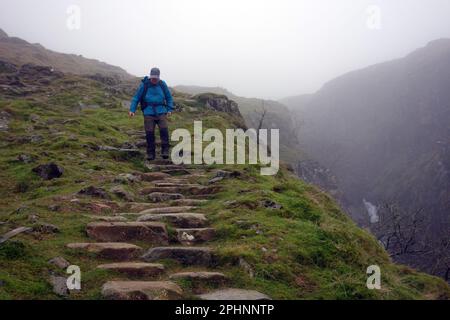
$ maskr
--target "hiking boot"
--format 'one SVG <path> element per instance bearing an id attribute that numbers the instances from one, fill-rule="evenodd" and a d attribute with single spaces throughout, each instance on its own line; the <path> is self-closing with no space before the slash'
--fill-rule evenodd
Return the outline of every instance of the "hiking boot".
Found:
<path id="1" fill-rule="evenodd" d="M 155 137 L 154 132 L 146 132 L 147 150 L 147 160 L 151 160 L 150 161 L 155 159 Z"/>
<path id="2" fill-rule="evenodd" d="M 168 128 L 160 128 L 161 146 L 161 155 L 163 159 L 168 159 L 169 157 L 169 147 L 170 149 L 169 140 L 169 133 Z"/>
<path id="3" fill-rule="evenodd" d="M 168 159 L 169 157 L 169 146 L 167 145 L 163 145 L 161 148 L 161 155 L 163 159 Z"/>
<path id="4" fill-rule="evenodd" d="M 147 152 L 147 160 L 151 161 L 155 160 L 155 153 L 153 150 L 153 153 L 148 151 Z"/>

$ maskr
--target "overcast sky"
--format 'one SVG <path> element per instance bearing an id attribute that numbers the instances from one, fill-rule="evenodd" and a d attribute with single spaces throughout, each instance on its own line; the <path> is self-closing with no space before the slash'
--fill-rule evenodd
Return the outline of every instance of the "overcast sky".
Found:
<path id="1" fill-rule="evenodd" d="M 307 0 L 126 0 L 70 0 L 0 0 L 0 27 L 13 36 L 17 36 L 33 43 L 37 42 L 52 50 L 69 53 L 75 53 L 123 67 L 130 73 L 141 76 L 147 74 L 152 65 L 160 67 L 164 79 L 172 86 L 179 84 L 189 84 L 224 87 L 239 95 L 277 99 L 286 96 L 314 92 L 326 82 L 343 73 L 375 63 L 400 57 L 432 40 L 445 37 L 450 39 L 450 0 Z M 80 10 L 80 24 L 78 29 L 76 14 L 77 10 L 68 12 L 70 5 L 76 5 Z"/>

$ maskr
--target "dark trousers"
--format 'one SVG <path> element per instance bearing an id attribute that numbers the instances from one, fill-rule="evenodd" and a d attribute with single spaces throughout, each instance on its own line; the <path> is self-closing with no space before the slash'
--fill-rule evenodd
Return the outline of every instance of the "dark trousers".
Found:
<path id="1" fill-rule="evenodd" d="M 167 153 L 169 149 L 169 135 L 168 124 L 166 115 L 161 115 L 157 116 L 144 116 L 144 125 L 146 134 L 147 146 L 147 153 L 155 155 L 155 127 L 157 126 L 159 127 L 161 142 L 161 147 L 162 153 Z"/>

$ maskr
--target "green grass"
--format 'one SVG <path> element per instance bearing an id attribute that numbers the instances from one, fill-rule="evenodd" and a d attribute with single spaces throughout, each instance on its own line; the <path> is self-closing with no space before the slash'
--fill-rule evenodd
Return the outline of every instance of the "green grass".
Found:
<path id="1" fill-rule="evenodd" d="M 11 100 L 0 98 L 0 108 L 13 115 L 9 131 L 0 133 L 0 180 L 0 223 L 0 235 L 18 226 L 32 226 L 30 215 L 38 215 L 40 221 L 57 225 L 61 231 L 55 234 L 22 234 L 0 246 L 0 299 L 56 299 L 47 280 L 50 272 L 60 272 L 48 263 L 49 259 L 60 255 L 82 268 L 82 291 L 71 295 L 70 299 L 101 299 L 100 286 L 109 279 L 118 279 L 120 275 L 95 269 L 96 265 L 107 262 L 92 256 L 65 249 L 67 243 L 89 241 L 83 228 L 90 220 L 85 214 L 92 214 L 89 204 L 103 200 L 73 195 L 83 187 L 93 185 L 109 190 L 117 174 L 146 170 L 140 158 L 125 159 L 113 152 L 93 151 L 93 147 L 101 145 L 119 146 L 126 142 L 136 142 L 129 132 L 142 132 L 142 116 L 128 119 L 126 110 L 120 107 L 120 101 L 130 97 L 118 95 L 107 96 L 104 88 L 96 82 L 76 77 L 76 82 L 62 79 L 51 85 L 52 94 L 37 94 L 27 99 Z M 198 211 L 205 211 L 219 235 L 211 244 L 218 254 L 217 270 L 225 272 L 231 279 L 232 286 L 259 290 L 276 299 L 432 299 L 449 297 L 449 287 L 441 280 L 392 263 L 387 254 L 370 234 L 356 226 L 329 196 L 297 179 L 283 167 L 275 177 L 260 176 L 258 166 L 225 166 L 213 165 L 206 168 L 208 173 L 215 168 L 226 168 L 241 171 L 241 177 L 220 182 L 224 190 Z M 193 121 L 202 119 L 204 129 L 215 127 L 224 130 L 239 124 L 243 120 L 232 115 L 215 112 L 204 108 L 199 101 L 184 100 L 181 95 L 175 97 L 178 104 L 191 108 L 174 114 L 170 121 L 170 128 L 193 129 Z M 53 161 L 64 168 L 63 177 L 45 182 L 31 171 L 34 166 Z M 372 264 L 380 265 L 382 272 L 382 290 L 367 290 L 366 285 L 366 268 Z M 145 201 L 138 191 L 146 184 L 142 182 L 123 186 L 136 196 L 136 201 Z M 260 203 L 265 200 L 270 200 L 282 205 L 282 209 L 266 209 Z M 75 108 L 81 100 L 85 105 L 98 104 L 100 108 L 80 111 Z M 254 276 L 250 276 L 238 263 L 243 258 L 252 268 Z M 37 159 L 32 163 L 23 163 L 16 160 L 22 153 Z M 170 273 L 182 270 L 181 266 L 172 262 L 165 262 Z M 41 140 L 30 142 L 28 138 L 34 135 L 42 136 Z M 179 284 L 185 288 L 192 288 L 193 284 L 185 281 Z M 59 203 L 60 209 L 53 212 L 49 206 Z M 117 197 L 112 196 L 112 201 L 120 201 Z M 81 201 L 70 202 L 75 197 Z"/>

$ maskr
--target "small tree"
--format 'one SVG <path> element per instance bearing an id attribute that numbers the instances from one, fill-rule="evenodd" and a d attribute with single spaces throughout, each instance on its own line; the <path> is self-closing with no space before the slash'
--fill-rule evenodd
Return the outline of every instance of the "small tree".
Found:
<path id="1" fill-rule="evenodd" d="M 423 209 L 419 208 L 411 214 L 405 213 L 396 204 L 383 204 L 379 209 L 379 222 L 375 224 L 372 229 L 379 241 L 392 256 L 399 256 L 407 254 L 416 254 L 424 252 L 423 244 L 419 239 L 419 231 L 423 229 L 424 216 L 423 215 Z"/>

